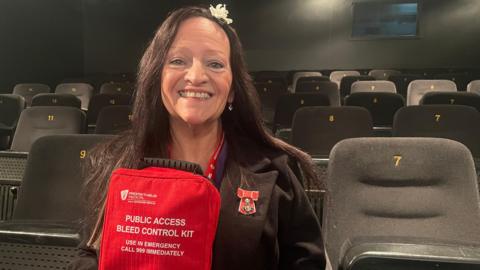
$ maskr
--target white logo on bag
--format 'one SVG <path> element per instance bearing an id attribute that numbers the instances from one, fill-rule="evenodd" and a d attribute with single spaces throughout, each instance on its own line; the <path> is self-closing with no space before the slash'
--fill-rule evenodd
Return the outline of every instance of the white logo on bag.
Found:
<path id="1" fill-rule="evenodd" d="M 125 201 L 129 203 L 137 203 L 144 204 L 155 205 L 156 203 L 157 194 L 145 193 L 129 191 L 130 190 L 125 189 L 125 190 L 120 191 L 121 199 L 123 201 Z"/>
<path id="2" fill-rule="evenodd" d="M 123 201 L 127 199 L 128 194 L 129 190 L 122 190 L 121 193 L 121 200 L 123 200 Z"/>

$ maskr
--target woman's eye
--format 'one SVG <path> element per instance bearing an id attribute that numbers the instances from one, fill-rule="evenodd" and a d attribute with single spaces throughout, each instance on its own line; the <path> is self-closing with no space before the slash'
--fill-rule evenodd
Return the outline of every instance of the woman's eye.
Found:
<path id="1" fill-rule="evenodd" d="M 170 64 L 175 65 L 180 65 L 184 64 L 184 61 L 180 59 L 174 59 L 170 61 Z"/>
<path id="2" fill-rule="evenodd" d="M 218 62 L 213 62 L 209 63 L 209 66 L 215 69 L 220 69 L 224 67 L 224 65 Z"/>

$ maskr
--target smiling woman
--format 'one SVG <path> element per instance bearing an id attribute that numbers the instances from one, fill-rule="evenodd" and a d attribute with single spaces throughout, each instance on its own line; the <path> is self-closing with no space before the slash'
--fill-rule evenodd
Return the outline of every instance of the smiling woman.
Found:
<path id="1" fill-rule="evenodd" d="M 188 19 L 181 24 L 175 39 L 167 55 L 166 62 L 163 68 L 161 89 L 162 99 L 170 117 L 170 124 L 173 142 L 171 155 L 172 159 L 189 160 L 188 154 L 182 146 L 189 146 L 187 148 L 207 146 L 207 149 L 193 152 L 204 155 L 198 158 L 192 157 L 191 161 L 200 164 L 205 171 L 209 155 L 217 145 L 208 145 L 208 142 L 218 142 L 221 136 L 221 127 L 220 117 L 226 107 L 227 99 L 230 105 L 233 101 L 233 91 L 230 91 L 232 80 L 232 74 L 230 66 L 230 47 L 228 37 L 219 25 L 205 18 L 197 17 Z M 205 144 L 198 144 L 199 134 L 209 134 Z M 192 146 L 190 142 L 195 142 Z"/>
<path id="2" fill-rule="evenodd" d="M 185 7 L 172 12 L 159 28 L 142 58 L 139 67 L 132 119 L 132 128 L 110 142 L 100 146 L 90 156 L 90 175 L 84 194 L 90 209 L 85 226 L 85 238 L 79 255 L 69 269 L 96 269 L 104 218 L 105 201 L 111 172 L 117 168 L 139 168 L 143 157 L 155 157 L 175 159 L 198 163 L 204 170 L 204 176 L 211 180 L 220 192 L 221 202 L 219 223 L 216 232 L 211 269 L 322 269 L 326 265 L 319 223 L 303 190 L 302 181 L 318 181 L 310 156 L 270 135 L 262 123 L 258 97 L 246 68 L 241 44 L 224 7 L 218 6 L 222 12 L 218 13 L 202 7 Z"/>

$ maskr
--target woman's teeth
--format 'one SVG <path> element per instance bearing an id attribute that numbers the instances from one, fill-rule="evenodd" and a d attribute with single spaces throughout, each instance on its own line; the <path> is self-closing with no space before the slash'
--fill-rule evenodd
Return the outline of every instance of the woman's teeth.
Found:
<path id="1" fill-rule="evenodd" d="M 199 92 L 189 91 L 181 90 L 180 89 L 179 94 L 181 97 L 194 98 L 207 99 L 211 97 L 212 95 L 208 93 L 204 92 Z"/>

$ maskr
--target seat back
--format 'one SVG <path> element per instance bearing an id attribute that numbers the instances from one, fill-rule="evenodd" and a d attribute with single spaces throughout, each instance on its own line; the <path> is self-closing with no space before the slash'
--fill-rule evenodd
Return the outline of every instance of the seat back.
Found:
<path id="1" fill-rule="evenodd" d="M 433 76 L 433 79 L 441 79 L 453 81 L 456 85 L 458 91 L 466 91 L 467 85 L 471 80 L 473 76 L 465 73 L 445 73 L 443 74 L 437 74 Z"/>
<path id="2" fill-rule="evenodd" d="M 81 103 L 80 99 L 75 96 L 71 94 L 44 93 L 40 93 L 42 94 L 38 94 L 33 97 L 31 106 L 67 106 L 76 108 L 80 109 L 81 107 Z"/>
<path id="3" fill-rule="evenodd" d="M 393 123 L 393 119 L 395 114 L 397 110 L 405 106 L 405 102 L 404 98 L 400 95 L 395 93 L 377 92 L 355 92 L 348 96 L 345 100 L 345 106 L 358 106 L 366 108 L 372 115 L 373 123 L 374 127 L 391 127 Z"/>
<path id="4" fill-rule="evenodd" d="M 376 79 L 374 80 L 388 80 L 389 77 L 393 75 L 401 75 L 401 72 L 396 70 L 390 70 L 378 69 L 374 69 L 370 71 L 369 71 L 368 75 L 374 78 Z"/>
<path id="5" fill-rule="evenodd" d="M 260 99 L 262 112 L 263 117 L 266 122 L 272 124 L 274 119 L 275 109 L 277 103 L 280 96 L 288 93 L 285 84 L 281 82 L 255 82 L 255 86 Z"/>
<path id="6" fill-rule="evenodd" d="M 333 106 L 341 106 L 340 97 L 340 93 L 337 84 L 330 81 L 319 81 L 313 82 L 303 81 L 300 79 L 297 84 L 296 93 L 305 93 L 312 92 L 310 93 L 316 92 L 325 93 L 329 97 L 330 105 Z"/>
<path id="7" fill-rule="evenodd" d="M 89 103 L 91 98 L 93 94 L 94 89 L 93 86 L 87 83 L 63 83 L 56 86 L 55 93 L 60 94 L 70 94 L 76 96 L 81 102 L 81 109 L 86 111 L 89 107 Z"/>
<path id="8" fill-rule="evenodd" d="M 108 82 L 110 83 L 105 83 L 101 85 L 100 90 L 100 94 L 124 94 L 132 96 L 134 91 L 134 85 L 133 83 L 125 82 L 112 82 L 114 83 Z"/>
<path id="9" fill-rule="evenodd" d="M 31 106 L 32 99 L 36 94 L 43 93 L 48 93 L 51 91 L 50 86 L 44 84 L 34 83 L 22 83 L 14 86 L 13 93 L 14 94 L 24 97 L 27 107 Z"/>
<path id="10" fill-rule="evenodd" d="M 470 106 L 475 108 L 480 112 L 480 95 L 474 93 L 468 92 L 429 92 L 424 95 L 420 102 L 421 105 L 436 104 L 444 104 L 465 105 Z"/>
<path id="11" fill-rule="evenodd" d="M 98 115 L 101 110 L 102 109 L 107 106 L 118 105 L 130 105 L 131 101 L 131 96 L 124 94 L 98 94 L 93 96 L 90 102 L 87 114 L 87 121 L 88 125 L 95 125 L 97 121 Z"/>
<path id="12" fill-rule="evenodd" d="M 25 99 L 21 96 L 13 94 L 0 94 L 0 129 L 7 129 L 13 131 L 16 125 L 21 112 L 26 106 Z"/>
<path id="13" fill-rule="evenodd" d="M 297 93 L 295 94 L 290 94 L 282 95 L 279 99 L 275 110 L 274 123 L 274 132 L 278 129 L 291 128 L 293 117 L 297 109 L 302 107 L 315 106 L 329 106 L 330 103 L 327 95 L 323 93 Z"/>
<path id="14" fill-rule="evenodd" d="M 470 82 L 469 82 L 467 86 L 467 92 L 470 92 L 475 93 L 480 95 L 480 80 L 474 80 Z"/>
<path id="15" fill-rule="evenodd" d="M 407 106 L 415 105 L 419 105 L 421 99 L 425 93 L 434 91 L 441 92 L 456 92 L 457 90 L 455 83 L 453 81 L 445 80 L 414 80 L 408 85 L 407 94 Z"/>
<path id="16" fill-rule="evenodd" d="M 334 82 L 338 85 L 336 86 L 340 86 L 340 83 L 343 77 L 350 76 L 359 76 L 361 75 L 360 72 L 356 71 L 332 71 L 330 74 L 330 81 Z"/>
<path id="17" fill-rule="evenodd" d="M 408 86 L 411 82 L 415 80 L 419 80 L 423 78 L 423 76 L 415 74 L 403 74 L 399 75 L 389 75 L 388 80 L 393 82 L 395 84 L 397 92 L 397 93 L 401 94 L 405 99 L 407 96 L 407 90 Z"/>
<path id="18" fill-rule="evenodd" d="M 315 157 L 328 157 L 331 149 L 336 143 L 346 138 L 361 137 L 367 137 L 372 136 L 372 119 L 369 112 L 365 109 L 360 107 L 352 107 L 348 106 L 336 107 L 322 107 L 307 107 L 299 108 L 296 112 L 293 121 L 292 126 L 291 143 Z"/>
<path id="19" fill-rule="evenodd" d="M 356 93 L 359 92 L 378 92 L 397 93 L 396 88 L 394 83 L 390 81 L 384 81 L 379 80 L 377 81 L 357 81 L 352 84 L 350 94 Z"/>
<path id="20" fill-rule="evenodd" d="M 21 113 L 12 143 L 11 150 L 22 152 L 29 152 L 31 146 L 34 141 L 43 136 L 57 134 L 79 134 L 85 132 L 86 122 L 85 113 L 76 108 L 59 106 L 38 106 L 25 109 Z"/>
<path id="21" fill-rule="evenodd" d="M 292 88 L 293 92 L 295 92 L 297 83 L 300 78 L 311 77 L 320 77 L 323 75 L 319 72 L 313 71 L 298 71 L 300 72 L 295 72 L 293 75 L 292 84 Z"/>
<path id="22" fill-rule="evenodd" d="M 339 90 L 340 88 L 340 94 L 342 98 L 343 98 L 349 95 L 351 91 L 351 87 L 353 83 L 360 81 L 370 81 L 374 80 L 374 78 L 370 76 L 360 75 L 358 76 L 346 76 L 341 79 L 340 85 Z"/>
<path id="23" fill-rule="evenodd" d="M 451 139 L 462 143 L 468 147 L 472 153 L 474 157 L 480 157 L 480 124 L 480 113 L 475 108 L 462 105 L 420 105 L 418 106 L 410 106 L 404 107 L 398 110 L 394 118 L 393 129 L 393 136 L 400 137 L 434 137 Z"/>
<path id="24" fill-rule="evenodd" d="M 85 134 L 81 135 L 59 135 L 45 136 L 39 139 L 33 144 L 28 158 L 21 188 L 18 197 L 17 205 L 14 211 L 12 220 L 58 221 L 69 222 L 77 222 L 84 217 L 83 212 L 84 207 L 80 196 L 80 192 L 83 188 L 86 177 L 83 165 L 93 145 L 113 137 L 104 135 L 98 135 Z"/>
<path id="25" fill-rule="evenodd" d="M 414 249 L 416 245 L 474 245 L 480 244 L 480 216 L 478 188 L 473 160 L 467 148 L 458 142 L 436 138 L 358 138 L 345 140 L 336 145 L 331 152 L 328 171 L 326 201 L 324 205 L 323 234 L 327 253 L 334 269 L 338 269 L 345 256 L 353 250 L 366 244 L 371 244 L 370 254 L 375 254 L 377 246 L 392 243 L 407 244 L 402 250 L 407 251 Z M 421 261 L 421 255 L 435 255 L 436 249 L 424 249 L 411 259 Z M 346 264 L 341 269 L 349 269 Z"/>
<path id="26" fill-rule="evenodd" d="M 132 107 L 129 105 L 117 105 L 115 106 L 109 106 L 105 107 L 101 110 L 97 119 L 95 130 L 95 134 L 116 134 L 131 127 L 131 115 Z"/>

